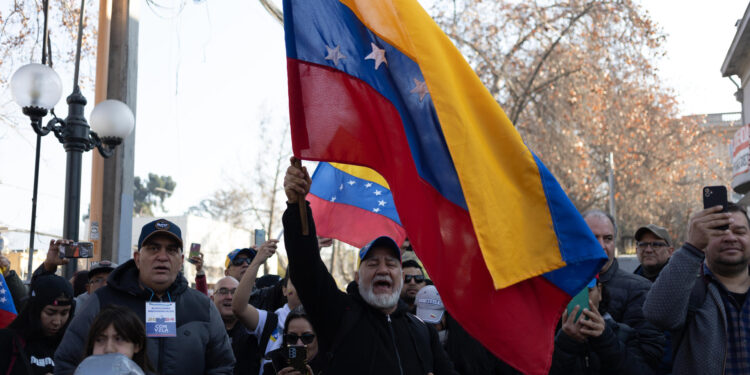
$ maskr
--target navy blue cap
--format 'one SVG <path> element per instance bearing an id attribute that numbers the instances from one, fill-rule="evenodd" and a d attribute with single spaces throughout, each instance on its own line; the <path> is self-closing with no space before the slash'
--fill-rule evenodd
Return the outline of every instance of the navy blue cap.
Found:
<path id="1" fill-rule="evenodd" d="M 171 236 L 178 242 L 181 249 L 183 248 L 183 242 L 181 236 L 181 230 L 177 225 L 165 219 L 157 219 L 143 226 L 141 232 L 138 242 L 138 250 L 142 247 L 143 243 L 155 234 L 165 234 Z"/>
<path id="2" fill-rule="evenodd" d="M 372 248 L 385 248 L 391 250 L 400 262 L 402 261 L 400 248 L 393 239 L 387 236 L 382 236 L 373 240 L 360 250 L 359 255 L 359 262 L 365 259 L 367 255 Z"/>

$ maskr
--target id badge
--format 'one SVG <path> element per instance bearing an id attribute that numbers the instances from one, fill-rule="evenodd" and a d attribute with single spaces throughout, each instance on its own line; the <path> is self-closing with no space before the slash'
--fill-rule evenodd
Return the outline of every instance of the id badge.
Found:
<path id="1" fill-rule="evenodd" d="M 173 302 L 146 302 L 146 331 L 147 337 L 176 337 L 176 304 Z"/>

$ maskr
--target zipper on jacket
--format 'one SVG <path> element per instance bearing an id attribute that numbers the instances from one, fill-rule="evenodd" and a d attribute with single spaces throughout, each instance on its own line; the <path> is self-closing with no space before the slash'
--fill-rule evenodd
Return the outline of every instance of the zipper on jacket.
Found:
<path id="1" fill-rule="evenodd" d="M 390 314 L 388 314 L 387 317 L 387 324 L 389 328 L 397 360 L 400 372 L 401 375 L 403 375 L 404 374 L 398 349 L 395 338 L 395 333 L 393 329 Z"/>

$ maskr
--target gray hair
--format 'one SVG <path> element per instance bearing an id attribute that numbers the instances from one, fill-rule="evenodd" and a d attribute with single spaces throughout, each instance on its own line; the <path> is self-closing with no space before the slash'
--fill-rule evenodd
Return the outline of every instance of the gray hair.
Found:
<path id="1" fill-rule="evenodd" d="M 609 220 L 613 227 L 614 232 L 614 236 L 617 237 L 617 235 L 618 229 L 614 219 L 610 214 L 601 210 L 590 210 L 585 212 L 582 216 L 585 219 L 591 216 L 596 217 L 604 218 L 608 220 Z"/>

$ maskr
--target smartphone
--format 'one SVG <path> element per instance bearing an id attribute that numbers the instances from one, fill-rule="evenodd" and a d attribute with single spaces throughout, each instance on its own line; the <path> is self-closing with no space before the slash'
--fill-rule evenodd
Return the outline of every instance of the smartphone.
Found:
<path id="1" fill-rule="evenodd" d="M 576 305 L 581 306 L 577 313 L 574 321 L 578 320 L 584 308 L 589 308 L 589 291 L 588 287 L 584 287 L 582 291 L 575 296 L 573 298 L 567 306 L 567 311 L 570 316 Z"/>
<path id="2" fill-rule="evenodd" d="M 703 199 L 703 203 L 704 209 L 720 205 L 724 208 L 722 212 L 725 212 L 727 207 L 728 201 L 728 195 L 727 190 L 725 186 L 705 186 L 702 193 Z M 724 230 L 728 229 L 728 225 L 724 225 L 716 228 L 717 229 Z"/>
<path id="3" fill-rule="evenodd" d="M 74 243 L 60 245 L 59 249 L 61 258 L 93 258 L 93 242 L 72 242 Z"/>
<path id="4" fill-rule="evenodd" d="M 254 243 L 257 247 L 258 246 L 262 245 L 266 240 L 266 233 L 264 229 L 255 229 L 254 234 Z"/>
<path id="5" fill-rule="evenodd" d="M 196 257 L 200 257 L 200 253 L 201 245 L 197 243 L 192 243 L 190 249 L 188 261 L 193 264 L 195 264 L 195 262 L 190 258 Z"/>
<path id="6" fill-rule="evenodd" d="M 271 361 L 273 366 L 276 373 L 278 373 L 284 368 L 288 367 L 287 351 L 283 348 L 278 348 L 278 349 L 268 352 L 265 357 Z"/>
<path id="7" fill-rule="evenodd" d="M 288 364 L 292 367 L 297 371 L 304 374 L 307 372 L 306 366 L 307 364 L 306 359 L 307 355 L 306 351 L 306 347 L 302 345 L 291 345 L 286 348 L 287 352 Z"/>

